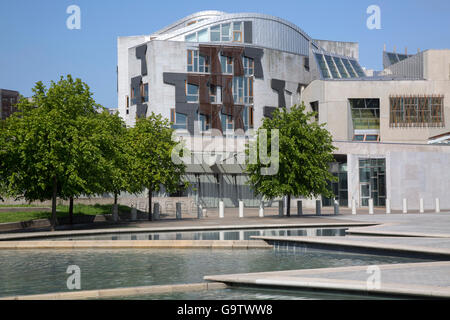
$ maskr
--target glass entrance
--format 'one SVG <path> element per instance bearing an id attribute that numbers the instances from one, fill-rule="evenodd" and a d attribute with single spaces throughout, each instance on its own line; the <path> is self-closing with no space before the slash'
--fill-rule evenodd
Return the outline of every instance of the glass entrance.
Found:
<path id="1" fill-rule="evenodd" d="M 386 199 L 385 176 L 385 159 L 369 159 L 360 159 L 359 162 L 360 193 L 361 206 L 368 206 L 370 197 L 374 202 L 374 206 L 385 206 Z"/>

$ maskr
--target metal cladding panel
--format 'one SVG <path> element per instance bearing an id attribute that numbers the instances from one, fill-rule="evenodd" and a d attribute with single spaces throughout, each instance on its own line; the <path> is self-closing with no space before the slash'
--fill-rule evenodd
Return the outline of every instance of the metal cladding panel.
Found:
<path id="1" fill-rule="evenodd" d="M 277 21 L 262 19 L 254 19 L 253 24 L 253 44 L 276 49 L 307 56 L 309 55 L 309 40 L 296 30 L 289 26 Z"/>

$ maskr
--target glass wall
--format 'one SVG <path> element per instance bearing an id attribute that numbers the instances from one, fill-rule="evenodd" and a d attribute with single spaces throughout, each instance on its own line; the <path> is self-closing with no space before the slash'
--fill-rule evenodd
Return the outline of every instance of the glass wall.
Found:
<path id="1" fill-rule="evenodd" d="M 330 191 L 332 191 L 335 196 L 335 198 L 339 203 L 340 206 L 348 206 L 348 178 L 347 161 L 346 156 L 339 156 L 336 162 L 331 164 L 330 170 L 333 176 L 337 177 L 337 181 L 332 182 L 328 182 L 328 187 Z M 322 197 L 322 206 L 334 206 L 334 199 Z"/>
<path id="2" fill-rule="evenodd" d="M 349 99 L 351 110 L 353 125 L 353 130 L 360 130 L 375 129 L 379 130 L 380 126 L 380 99 Z"/>

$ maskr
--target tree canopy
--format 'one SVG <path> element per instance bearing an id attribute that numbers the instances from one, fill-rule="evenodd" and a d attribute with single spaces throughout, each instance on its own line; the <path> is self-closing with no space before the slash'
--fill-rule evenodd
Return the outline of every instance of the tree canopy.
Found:
<path id="1" fill-rule="evenodd" d="M 336 180 L 329 171 L 329 164 L 334 161 L 332 139 L 331 134 L 314 120 L 314 112 L 306 113 L 304 105 L 290 107 L 290 111 L 283 109 L 276 109 L 270 118 L 265 118 L 262 125 L 257 132 L 255 143 L 248 146 L 246 151 L 248 155 L 247 159 L 251 159 L 252 145 L 257 154 L 254 163 L 247 161 L 246 171 L 249 175 L 249 184 L 257 195 L 261 195 L 269 199 L 284 196 L 290 196 L 311 198 L 321 195 L 332 197 L 332 193 L 328 188 L 328 181 Z M 272 138 L 276 136 L 278 133 L 279 154 L 277 158 L 278 162 L 278 170 L 271 174 L 267 174 L 267 162 L 262 159 L 266 150 L 270 152 L 273 143 Z M 261 146 L 267 145 L 267 149 L 262 151 Z M 267 139 L 264 133 L 267 129 Z"/>

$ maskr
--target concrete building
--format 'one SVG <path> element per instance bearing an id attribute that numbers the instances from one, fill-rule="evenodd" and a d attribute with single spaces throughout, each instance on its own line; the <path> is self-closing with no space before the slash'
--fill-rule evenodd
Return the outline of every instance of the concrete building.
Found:
<path id="1" fill-rule="evenodd" d="M 20 97 L 19 92 L 11 90 L 1 89 L 0 90 L 0 120 L 4 120 L 17 110 L 14 106 L 19 100 Z"/>
<path id="2" fill-rule="evenodd" d="M 341 206 L 349 206 L 354 198 L 358 206 L 367 206 L 370 198 L 376 206 L 385 206 L 387 198 L 391 200 L 392 209 L 401 209 L 403 199 L 407 199 L 409 209 L 419 208 L 419 198 L 424 198 L 425 208 L 431 209 L 438 197 L 442 208 L 450 208 L 450 147 L 445 144 L 428 144 L 429 139 L 449 131 L 450 113 L 448 99 L 450 92 L 450 50 L 427 50 L 414 55 L 383 52 L 384 71 L 366 71 L 359 64 L 359 43 L 312 39 L 298 26 L 277 17 L 253 13 L 230 14 L 217 11 L 204 11 L 186 17 L 150 35 L 118 38 L 118 111 L 128 125 L 133 126 L 137 117 L 147 116 L 152 112 L 159 113 L 171 120 L 180 139 L 188 140 L 195 161 L 188 165 L 188 178 L 196 188 L 187 191 L 187 195 L 197 197 L 198 202 L 206 206 L 216 207 L 222 198 L 227 206 L 236 206 L 240 198 L 249 206 L 257 206 L 259 201 L 245 183 L 247 178 L 242 163 L 228 160 L 242 157 L 243 147 L 252 137 L 252 129 L 257 129 L 265 117 L 270 117 L 274 109 L 305 103 L 308 109 L 319 112 L 317 121 L 324 123 L 333 136 L 337 150 L 335 156 L 336 162 L 329 167 L 340 181 L 330 184 Z M 208 163 L 202 155 L 212 144 L 218 162 Z M 323 205 L 331 205 L 333 199 L 322 199 Z M 314 203 L 312 199 L 304 202 L 308 206 Z M 228 145 L 230 136 L 233 141 L 232 146 Z"/>

